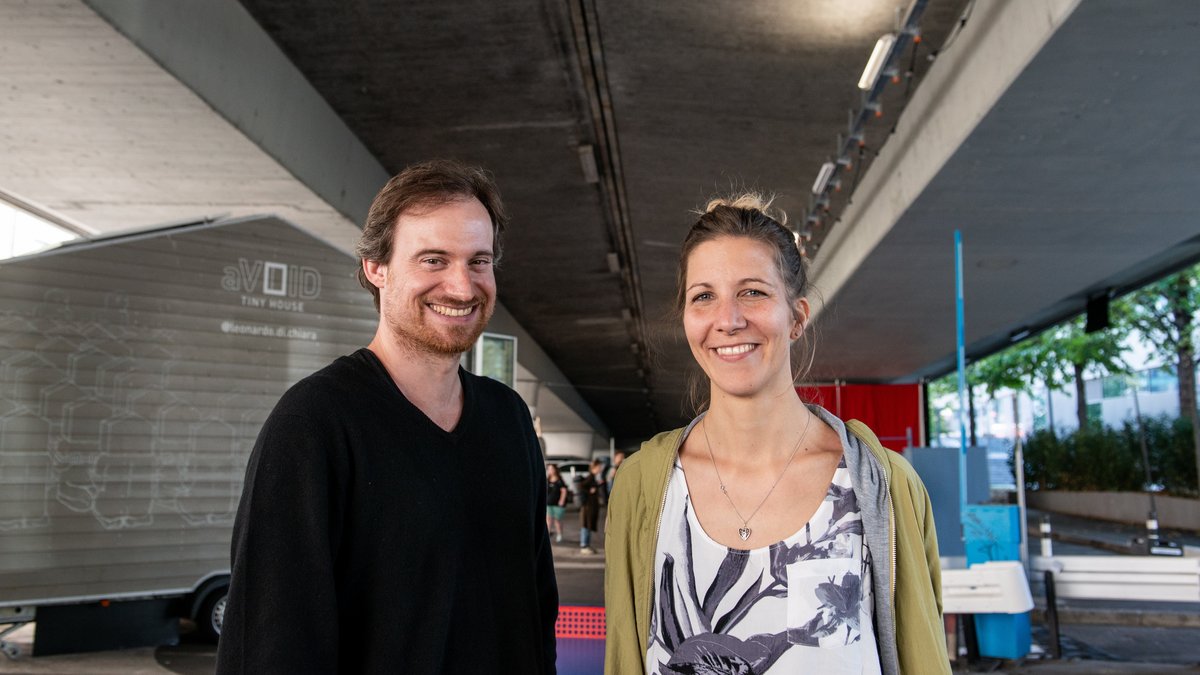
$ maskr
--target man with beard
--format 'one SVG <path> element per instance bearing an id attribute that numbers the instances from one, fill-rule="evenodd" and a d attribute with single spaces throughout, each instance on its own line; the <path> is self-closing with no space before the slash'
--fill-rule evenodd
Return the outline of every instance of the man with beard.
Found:
<path id="1" fill-rule="evenodd" d="M 381 318 L 371 344 L 297 383 L 284 395 L 263 426 L 250 460 L 234 529 L 232 578 L 218 654 L 218 673 L 554 673 L 557 594 L 545 517 L 544 468 L 527 407 L 510 388 L 462 370 L 459 359 L 481 334 L 494 309 L 504 216 L 497 189 L 484 171 L 444 160 L 411 166 L 388 182 L 373 203 L 358 246 L 360 282 L 373 294 Z"/>

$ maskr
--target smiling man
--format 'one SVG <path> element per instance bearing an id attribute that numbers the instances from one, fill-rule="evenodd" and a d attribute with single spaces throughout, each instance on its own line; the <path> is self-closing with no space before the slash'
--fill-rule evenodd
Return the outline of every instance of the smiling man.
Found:
<path id="1" fill-rule="evenodd" d="M 392 179 L 375 198 L 356 251 L 361 257 L 359 280 L 372 294 L 381 317 L 371 344 L 297 383 L 284 395 L 264 425 L 250 459 L 234 530 L 231 584 L 218 657 L 218 673 L 554 673 L 557 594 L 545 517 L 545 489 L 540 449 L 525 404 L 510 388 L 462 370 L 459 359 L 478 339 L 494 309 L 504 215 L 496 187 L 483 170 L 444 160 L 412 166 Z"/>

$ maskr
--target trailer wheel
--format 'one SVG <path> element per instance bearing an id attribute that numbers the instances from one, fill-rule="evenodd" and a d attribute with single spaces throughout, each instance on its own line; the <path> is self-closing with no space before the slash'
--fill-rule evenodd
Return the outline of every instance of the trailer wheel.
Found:
<path id="1" fill-rule="evenodd" d="M 195 617 L 193 617 L 200 635 L 208 642 L 217 643 L 222 629 L 228 592 L 228 585 L 211 589 L 200 604 Z"/>

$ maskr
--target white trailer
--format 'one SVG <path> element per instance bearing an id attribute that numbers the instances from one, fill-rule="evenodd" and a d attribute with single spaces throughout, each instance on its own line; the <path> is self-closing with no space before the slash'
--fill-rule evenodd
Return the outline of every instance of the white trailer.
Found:
<path id="1" fill-rule="evenodd" d="M 260 426 L 281 394 L 295 381 L 369 342 L 377 317 L 370 297 L 355 281 L 356 260 L 278 218 L 264 217 L 170 228 L 64 246 L 46 253 L 0 262 L 0 625 L 36 620 L 35 654 L 171 639 L 176 615 L 195 619 L 202 632 L 214 637 L 219 631 L 229 567 L 231 528 L 240 496 L 245 466 Z M 134 629 L 142 613 L 157 618 L 157 629 Z M 143 610 L 121 613 L 137 601 Z"/>

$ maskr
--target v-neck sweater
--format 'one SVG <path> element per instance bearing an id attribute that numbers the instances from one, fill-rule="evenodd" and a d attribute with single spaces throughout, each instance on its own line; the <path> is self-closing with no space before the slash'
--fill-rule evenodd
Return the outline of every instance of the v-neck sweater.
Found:
<path id="1" fill-rule="evenodd" d="M 218 673 L 329 672 L 358 673 L 554 673 L 558 597 L 545 518 L 546 495 L 540 450 L 525 403 L 509 387 L 460 370 L 464 411 L 453 431 L 444 431 L 402 395 L 374 353 L 362 348 L 292 386 L 264 423 L 249 461 L 243 494 L 234 526 L 231 585 L 218 657 Z"/>

